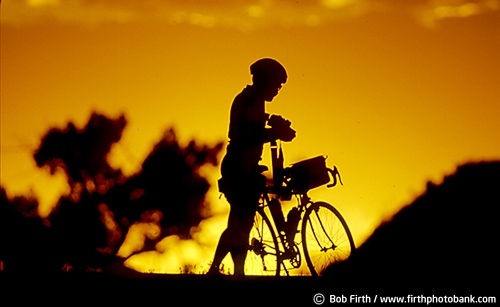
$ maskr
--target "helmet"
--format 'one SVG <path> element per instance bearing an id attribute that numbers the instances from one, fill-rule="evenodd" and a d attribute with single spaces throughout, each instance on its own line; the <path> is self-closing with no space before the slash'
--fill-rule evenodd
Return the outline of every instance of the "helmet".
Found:
<path id="1" fill-rule="evenodd" d="M 287 79 L 287 74 L 285 68 L 277 61 L 273 59 L 269 58 L 265 58 L 255 61 L 250 67 L 250 71 L 253 76 L 259 78 L 261 77 L 269 81 L 276 81 L 282 83 L 286 83 Z"/>

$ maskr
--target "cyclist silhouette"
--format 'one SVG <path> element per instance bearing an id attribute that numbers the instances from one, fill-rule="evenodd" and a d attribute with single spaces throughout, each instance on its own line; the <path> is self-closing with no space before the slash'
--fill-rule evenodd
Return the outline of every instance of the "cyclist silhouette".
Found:
<path id="1" fill-rule="evenodd" d="M 274 59 L 265 58 L 256 61 L 249 67 L 252 75 L 252 85 L 248 85 L 235 98 L 230 109 L 229 142 L 221 166 L 221 173 L 222 177 L 219 181 L 219 189 L 225 196 L 230 205 L 230 209 L 227 227 L 221 236 L 208 274 L 219 274 L 219 266 L 227 254 L 231 254 L 234 265 L 234 275 L 244 275 L 244 265 L 249 244 L 249 237 L 260 196 L 265 189 L 266 179 L 262 172 L 268 168 L 260 164 L 264 144 L 275 140 L 290 141 L 295 138 L 295 131 L 290 128 L 290 122 L 277 115 L 270 116 L 265 111 L 265 102 L 271 102 L 288 78 L 285 68 Z"/>

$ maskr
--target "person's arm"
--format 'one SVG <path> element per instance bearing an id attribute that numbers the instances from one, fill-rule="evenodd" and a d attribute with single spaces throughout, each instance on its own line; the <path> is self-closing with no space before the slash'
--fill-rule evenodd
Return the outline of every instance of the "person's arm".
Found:
<path id="1" fill-rule="evenodd" d="M 291 129 L 291 122 L 278 115 L 271 115 L 268 121 L 268 125 L 271 126 L 269 134 L 276 140 L 277 139 L 287 142 L 291 141 L 295 138 L 296 134 L 295 130 Z"/>
<path id="2" fill-rule="evenodd" d="M 271 127 L 272 128 L 265 128 L 263 136 L 263 142 L 266 143 L 274 141 L 276 141 L 278 138 L 276 129 Z"/>

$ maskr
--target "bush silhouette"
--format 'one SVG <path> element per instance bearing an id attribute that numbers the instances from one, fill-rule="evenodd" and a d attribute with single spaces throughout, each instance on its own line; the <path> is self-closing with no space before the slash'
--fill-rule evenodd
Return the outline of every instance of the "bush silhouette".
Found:
<path id="1" fill-rule="evenodd" d="M 498 241 L 499 228 L 497 218 L 497 209 L 500 204 L 500 162 L 482 162 L 463 165 L 458 168 L 455 174 L 446 177 L 441 185 L 428 184 L 426 192 L 415 200 L 412 204 L 402 209 L 392 219 L 378 228 L 352 255 L 346 262 L 331 266 L 325 270 L 324 276 L 345 276 L 350 284 L 371 286 L 376 288 L 433 289 L 452 288 L 456 290 L 477 288 L 488 289 L 493 285 L 492 281 L 498 276 L 499 270 L 498 261 L 500 254 L 495 246 Z"/>

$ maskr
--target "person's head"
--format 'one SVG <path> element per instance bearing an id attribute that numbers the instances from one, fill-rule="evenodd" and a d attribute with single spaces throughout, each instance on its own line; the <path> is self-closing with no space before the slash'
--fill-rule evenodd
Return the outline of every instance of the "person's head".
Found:
<path id="1" fill-rule="evenodd" d="M 271 101 L 277 95 L 283 84 L 287 82 L 287 73 L 284 67 L 277 61 L 273 59 L 269 58 L 264 58 L 258 60 L 251 65 L 250 70 L 252 77 L 253 86 L 262 92 L 263 96 L 266 101 Z"/>

